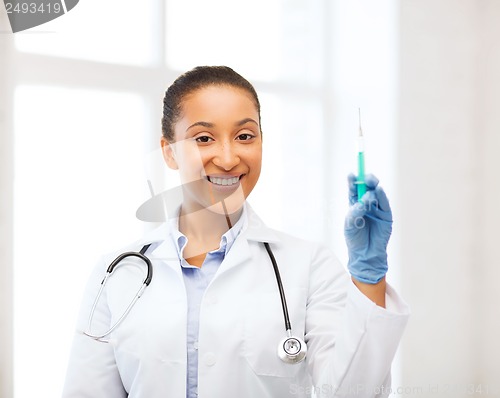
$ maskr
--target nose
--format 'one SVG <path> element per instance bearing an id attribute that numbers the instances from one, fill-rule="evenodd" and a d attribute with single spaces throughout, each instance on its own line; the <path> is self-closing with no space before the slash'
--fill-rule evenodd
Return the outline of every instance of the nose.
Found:
<path id="1" fill-rule="evenodd" d="M 240 158 L 235 147 L 229 142 L 223 142 L 218 149 L 216 156 L 215 155 L 213 159 L 213 163 L 220 168 L 226 171 L 233 169 L 240 162 Z"/>

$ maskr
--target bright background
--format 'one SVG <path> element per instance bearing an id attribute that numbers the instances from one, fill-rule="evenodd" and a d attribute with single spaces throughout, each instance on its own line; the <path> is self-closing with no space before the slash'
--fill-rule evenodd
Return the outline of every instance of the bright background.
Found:
<path id="1" fill-rule="evenodd" d="M 393 395 L 409 397 L 499 397 L 500 314 L 497 282 L 500 278 L 498 251 L 499 200 L 500 98 L 500 3 L 496 0 L 256 0 L 252 2 L 182 0 L 109 0 L 83 0 L 68 14 L 42 26 L 12 35 L 4 9 L 0 5 L 0 318 L 0 397 L 60 396 L 78 306 L 86 279 L 98 256 L 130 242 L 152 227 L 135 219 L 135 211 L 148 197 L 147 178 L 158 192 L 175 177 L 165 174 L 158 153 L 163 92 L 177 75 L 197 65 L 227 64 L 251 81 L 261 96 L 264 137 L 264 171 L 250 202 L 270 226 L 328 244 L 345 264 L 346 252 L 341 231 L 346 206 L 346 174 L 355 169 L 355 148 L 359 106 L 366 140 L 367 169 L 379 176 L 391 200 L 396 219 L 390 247 L 390 280 L 409 303 L 413 313 L 393 367 Z"/>

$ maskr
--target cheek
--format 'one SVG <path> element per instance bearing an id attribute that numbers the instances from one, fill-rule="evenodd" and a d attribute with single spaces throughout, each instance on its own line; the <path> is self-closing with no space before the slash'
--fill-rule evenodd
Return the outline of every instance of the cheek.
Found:
<path id="1" fill-rule="evenodd" d="M 260 173 L 262 162 L 262 150 L 260 149 L 256 149 L 250 153 L 248 158 L 250 163 L 251 163 L 253 169 L 257 174 Z"/>
<path id="2" fill-rule="evenodd" d="M 179 166 L 180 173 L 184 175 L 199 174 L 199 172 L 203 167 L 204 160 L 202 154 L 196 145 L 183 145 L 182 150 L 178 151 L 177 156 L 177 162 Z"/>
<path id="3" fill-rule="evenodd" d="M 245 192 L 248 196 L 250 190 L 251 192 L 257 183 L 261 173 L 262 159 L 262 152 L 253 150 L 251 153 L 247 154 L 246 162 L 250 168 L 250 172 L 248 176 Z"/>

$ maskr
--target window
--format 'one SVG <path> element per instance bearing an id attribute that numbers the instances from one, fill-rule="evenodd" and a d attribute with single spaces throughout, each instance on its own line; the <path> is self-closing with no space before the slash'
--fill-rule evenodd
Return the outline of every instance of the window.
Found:
<path id="1" fill-rule="evenodd" d="M 41 390 L 48 396 L 59 396 L 80 299 L 91 266 L 96 263 L 99 253 L 104 253 L 135 239 L 141 234 L 142 226 L 133 216 L 135 207 L 142 199 L 143 174 L 141 156 L 144 139 L 140 134 L 144 118 L 144 101 L 135 94 L 107 92 L 83 89 L 70 89 L 51 86 L 19 86 L 16 92 L 15 105 L 15 215 L 14 246 L 15 260 L 14 278 L 15 328 L 14 332 L 15 372 L 15 390 L 18 397 L 37 396 Z M 28 373 L 30 383 L 25 382 Z"/>
<path id="2" fill-rule="evenodd" d="M 86 279 L 99 256 L 135 240 L 146 226 L 135 219 L 135 211 L 149 195 L 146 179 L 152 180 L 156 193 L 174 180 L 165 170 L 158 149 L 163 91 L 178 74 L 197 65 L 227 64 L 253 82 L 261 96 L 264 143 L 263 174 L 249 202 L 269 225 L 301 237 L 326 242 L 345 261 L 342 225 L 345 208 L 345 175 L 353 169 L 358 106 L 362 106 L 368 148 L 377 146 L 377 160 L 373 151 L 367 155 L 367 163 L 382 165 L 382 175 L 391 178 L 390 146 L 380 146 L 378 142 L 391 142 L 393 113 L 392 56 L 395 46 L 388 38 L 394 22 L 391 5 L 373 7 L 369 15 L 379 22 L 378 35 L 363 36 L 363 29 L 342 23 L 343 15 L 359 12 L 359 4 L 323 1 L 283 0 L 258 0 L 242 8 L 227 0 L 175 0 L 134 2 L 130 0 L 85 0 L 63 17 L 44 25 L 37 31 L 16 34 L 14 87 L 15 168 L 14 295 L 15 303 L 15 397 L 60 395 L 77 311 Z M 359 58 L 359 70 L 348 70 L 353 55 L 372 48 L 387 52 L 381 57 L 369 55 Z M 373 125 L 380 129 L 383 140 L 377 141 Z"/>
<path id="3" fill-rule="evenodd" d="M 139 3 L 131 0 L 108 0 L 104 2 L 96 0 L 87 0 L 79 2 L 75 8 L 62 17 L 36 28 L 39 33 L 29 31 L 15 35 L 16 46 L 20 51 L 46 55 L 107 63 L 147 66 L 159 61 L 155 44 L 159 42 L 155 36 L 156 32 L 155 17 L 160 2 L 154 1 L 144 1 Z"/>

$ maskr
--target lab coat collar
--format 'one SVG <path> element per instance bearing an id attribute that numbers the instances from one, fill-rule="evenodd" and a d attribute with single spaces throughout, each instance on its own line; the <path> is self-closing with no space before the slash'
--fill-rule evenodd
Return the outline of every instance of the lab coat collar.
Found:
<path id="1" fill-rule="evenodd" d="M 244 204 L 245 208 L 246 219 L 239 235 L 236 239 L 224 262 L 221 266 L 220 273 L 251 258 L 251 253 L 249 245 L 249 241 L 276 243 L 281 240 L 275 230 L 268 228 L 247 202 Z M 152 244 L 152 247 L 149 252 L 149 257 L 160 259 L 168 264 L 182 278 L 180 262 L 174 240 L 170 236 L 172 230 L 169 221 L 166 221 L 157 228 L 147 233 L 140 242 L 141 245 Z"/>
<path id="2" fill-rule="evenodd" d="M 218 271 L 214 280 L 222 275 L 229 270 L 235 267 L 245 264 L 249 265 L 252 258 L 252 250 L 250 246 L 250 241 L 265 242 L 275 242 L 279 240 L 278 236 L 273 230 L 269 229 L 253 210 L 246 201 L 244 213 L 246 217 L 240 234 L 236 239 L 231 249 L 227 254 Z"/>
<path id="3" fill-rule="evenodd" d="M 263 242 L 267 242 L 271 243 L 276 242 L 280 240 L 278 235 L 276 231 L 266 226 L 262 220 L 247 202 L 245 203 L 247 219 L 244 227 L 243 234 L 246 239 L 252 241 Z"/>
<path id="4" fill-rule="evenodd" d="M 244 202 L 245 209 L 244 214 L 246 218 L 244 221 L 240 235 L 244 236 L 246 240 L 261 242 L 268 242 L 270 243 L 279 241 L 280 239 L 276 231 L 266 226 L 262 220 L 253 209 L 248 202 Z M 168 220 L 155 229 L 146 233 L 140 242 L 143 245 L 151 243 L 152 244 L 166 240 L 170 233 L 171 227 Z"/>
<path id="5" fill-rule="evenodd" d="M 231 248 L 235 240 L 241 231 L 243 226 L 246 225 L 246 211 L 245 206 L 240 216 L 240 217 L 232 227 L 221 236 L 219 244 L 217 251 L 222 250 L 225 255 Z M 179 230 L 179 216 L 169 219 L 170 231 L 171 238 L 173 239 L 179 258 L 183 257 L 183 250 L 185 245 L 187 241 L 187 237 Z M 176 213 L 180 214 L 180 207 Z"/>

